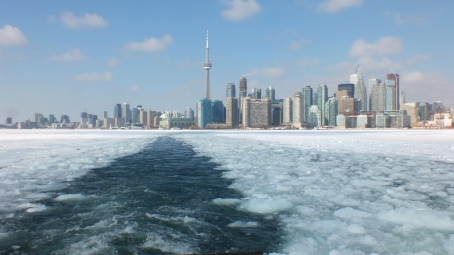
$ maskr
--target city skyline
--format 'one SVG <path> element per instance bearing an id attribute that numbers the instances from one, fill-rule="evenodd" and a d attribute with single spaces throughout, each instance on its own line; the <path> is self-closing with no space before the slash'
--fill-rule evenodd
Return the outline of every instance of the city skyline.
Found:
<path id="1" fill-rule="evenodd" d="M 29 3 L 30 10 L 19 3 L 0 3 L 0 65 L 0 118 L 12 117 L 14 121 L 32 118 L 34 113 L 54 114 L 58 119 L 62 113 L 74 118 L 84 111 L 100 114 L 116 103 L 128 102 L 132 105 L 144 105 L 146 109 L 183 111 L 186 107 L 194 107 L 197 100 L 203 97 L 205 78 L 201 70 L 203 59 L 201 47 L 208 19 L 213 48 L 212 57 L 217 69 L 211 70 L 211 98 L 225 100 L 225 83 L 232 82 L 239 86 L 238 79 L 248 73 L 248 92 L 253 88 L 265 89 L 271 86 L 276 89 L 276 98 L 292 97 L 294 93 L 309 85 L 315 88 L 321 84 L 326 84 L 330 92 L 336 91 L 337 84 L 348 83 L 357 62 L 364 68 L 363 75 L 365 81 L 374 78 L 385 80 L 390 69 L 399 74 L 400 91 L 405 91 L 407 102 L 424 102 L 443 101 L 448 108 L 452 103 L 452 81 L 448 79 L 452 53 L 443 51 L 452 39 L 442 31 L 447 29 L 445 23 L 441 23 L 439 16 L 449 11 L 451 3 L 430 3 L 422 1 L 410 4 L 400 3 L 380 2 L 330 0 L 319 3 L 296 2 L 279 4 L 260 1 L 235 1 L 210 2 L 205 5 L 211 10 L 206 17 L 196 17 L 187 23 L 188 14 L 201 6 L 203 2 L 179 3 L 181 10 L 171 9 L 172 3 L 148 3 L 130 7 L 115 2 L 108 6 L 106 1 L 88 5 L 62 3 L 46 4 Z M 417 35 L 425 32 L 442 39 L 435 41 L 422 40 Z M 139 21 L 162 25 L 145 29 L 137 28 Z M 381 18 L 374 21 L 365 20 L 371 9 Z M 350 33 L 334 31 L 337 24 L 346 28 Z M 129 19 L 122 21 L 118 11 L 121 7 Z M 315 27 L 299 25 L 312 20 Z M 272 18 L 287 13 L 285 20 Z M 132 13 L 141 9 L 135 18 Z"/>

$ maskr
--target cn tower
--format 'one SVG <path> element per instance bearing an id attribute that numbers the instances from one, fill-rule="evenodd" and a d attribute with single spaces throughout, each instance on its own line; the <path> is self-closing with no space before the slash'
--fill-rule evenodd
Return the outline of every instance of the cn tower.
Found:
<path id="1" fill-rule="evenodd" d="M 205 98 L 210 99 L 210 83 L 209 72 L 212 66 L 209 60 L 209 52 L 208 35 L 208 31 L 207 29 L 206 47 L 206 60 L 204 64 L 204 68 L 206 71 L 206 94 Z"/>

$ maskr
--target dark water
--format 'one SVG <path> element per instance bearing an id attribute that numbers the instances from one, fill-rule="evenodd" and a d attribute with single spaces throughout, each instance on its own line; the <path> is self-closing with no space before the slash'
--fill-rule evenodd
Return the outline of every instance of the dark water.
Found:
<path id="1" fill-rule="evenodd" d="M 66 194 L 79 194 L 70 199 L 59 201 L 52 199 L 38 201 L 47 207 L 46 211 L 31 213 L 22 212 L 12 219 L 1 220 L 2 230 L 8 233 L 8 237 L 0 240 L 0 254 L 156 254 L 241 252 L 256 251 L 268 252 L 277 250 L 280 242 L 277 222 L 273 219 L 265 219 L 263 215 L 241 211 L 233 207 L 216 205 L 211 202 L 216 198 L 241 198 L 241 193 L 228 188 L 230 181 L 222 178 L 222 171 L 216 169 L 217 165 L 209 161 L 208 157 L 198 156 L 191 147 L 170 137 L 163 137 L 158 139 L 141 152 L 115 160 L 110 166 L 93 170 L 87 175 L 68 184 L 67 188 L 50 194 L 53 198 Z M 260 226 L 251 228 L 231 228 L 226 225 L 237 221 L 257 222 Z"/>

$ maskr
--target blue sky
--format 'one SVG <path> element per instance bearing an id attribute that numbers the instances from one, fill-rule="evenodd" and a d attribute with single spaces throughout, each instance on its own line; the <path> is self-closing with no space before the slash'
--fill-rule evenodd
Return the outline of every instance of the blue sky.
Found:
<path id="1" fill-rule="evenodd" d="M 292 97 L 295 92 L 308 85 L 327 84 L 331 96 L 338 85 L 349 81 L 349 75 L 355 73 L 355 64 L 359 63 L 366 81 L 370 78 L 384 79 L 391 68 L 401 76 L 401 90 L 406 92 L 407 102 L 440 100 L 450 107 L 454 101 L 454 81 L 449 77 L 454 67 L 454 36 L 452 32 L 454 1 L 403 0 L 399 1 L 342 0 L 311 1 L 307 0 L 269 1 L 257 0 L 127 1 L 0 1 L 0 118 L 13 117 L 13 121 L 21 121 L 32 117 L 35 112 L 54 115 L 68 114 L 73 122 L 79 120 L 79 113 L 85 110 L 97 114 L 106 109 L 111 116 L 115 103 L 129 102 L 132 106 L 143 105 L 145 109 L 182 111 L 188 106 L 195 108 L 196 101 L 204 96 L 204 80 L 205 38 L 207 28 L 210 36 L 211 86 L 212 99 L 225 100 L 225 84 L 233 81 L 237 86 L 241 75 L 248 74 L 248 89 L 274 86 L 277 98 Z"/>

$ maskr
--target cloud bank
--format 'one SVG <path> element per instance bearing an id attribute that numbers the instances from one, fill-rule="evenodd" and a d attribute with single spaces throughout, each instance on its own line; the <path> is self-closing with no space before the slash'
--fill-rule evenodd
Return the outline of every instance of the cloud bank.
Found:
<path id="1" fill-rule="evenodd" d="M 131 42 L 127 43 L 124 47 L 125 50 L 132 51 L 143 51 L 148 52 L 161 51 L 167 49 L 168 46 L 174 42 L 173 38 L 168 34 L 164 35 L 161 39 L 153 37 L 143 40 L 145 41 L 139 42 Z"/>
<path id="2" fill-rule="evenodd" d="M 62 12 L 60 16 L 60 20 L 68 27 L 71 28 L 94 27 L 103 27 L 107 25 L 107 24 L 102 17 L 94 13 L 92 14 L 85 13 L 84 16 L 78 17 L 73 14 L 74 13 L 68 12 Z"/>
<path id="3" fill-rule="evenodd" d="M 88 73 L 80 74 L 75 77 L 75 80 L 83 82 L 110 82 L 112 79 L 112 73 L 110 72 L 106 72 L 102 74 L 98 73 Z"/>

